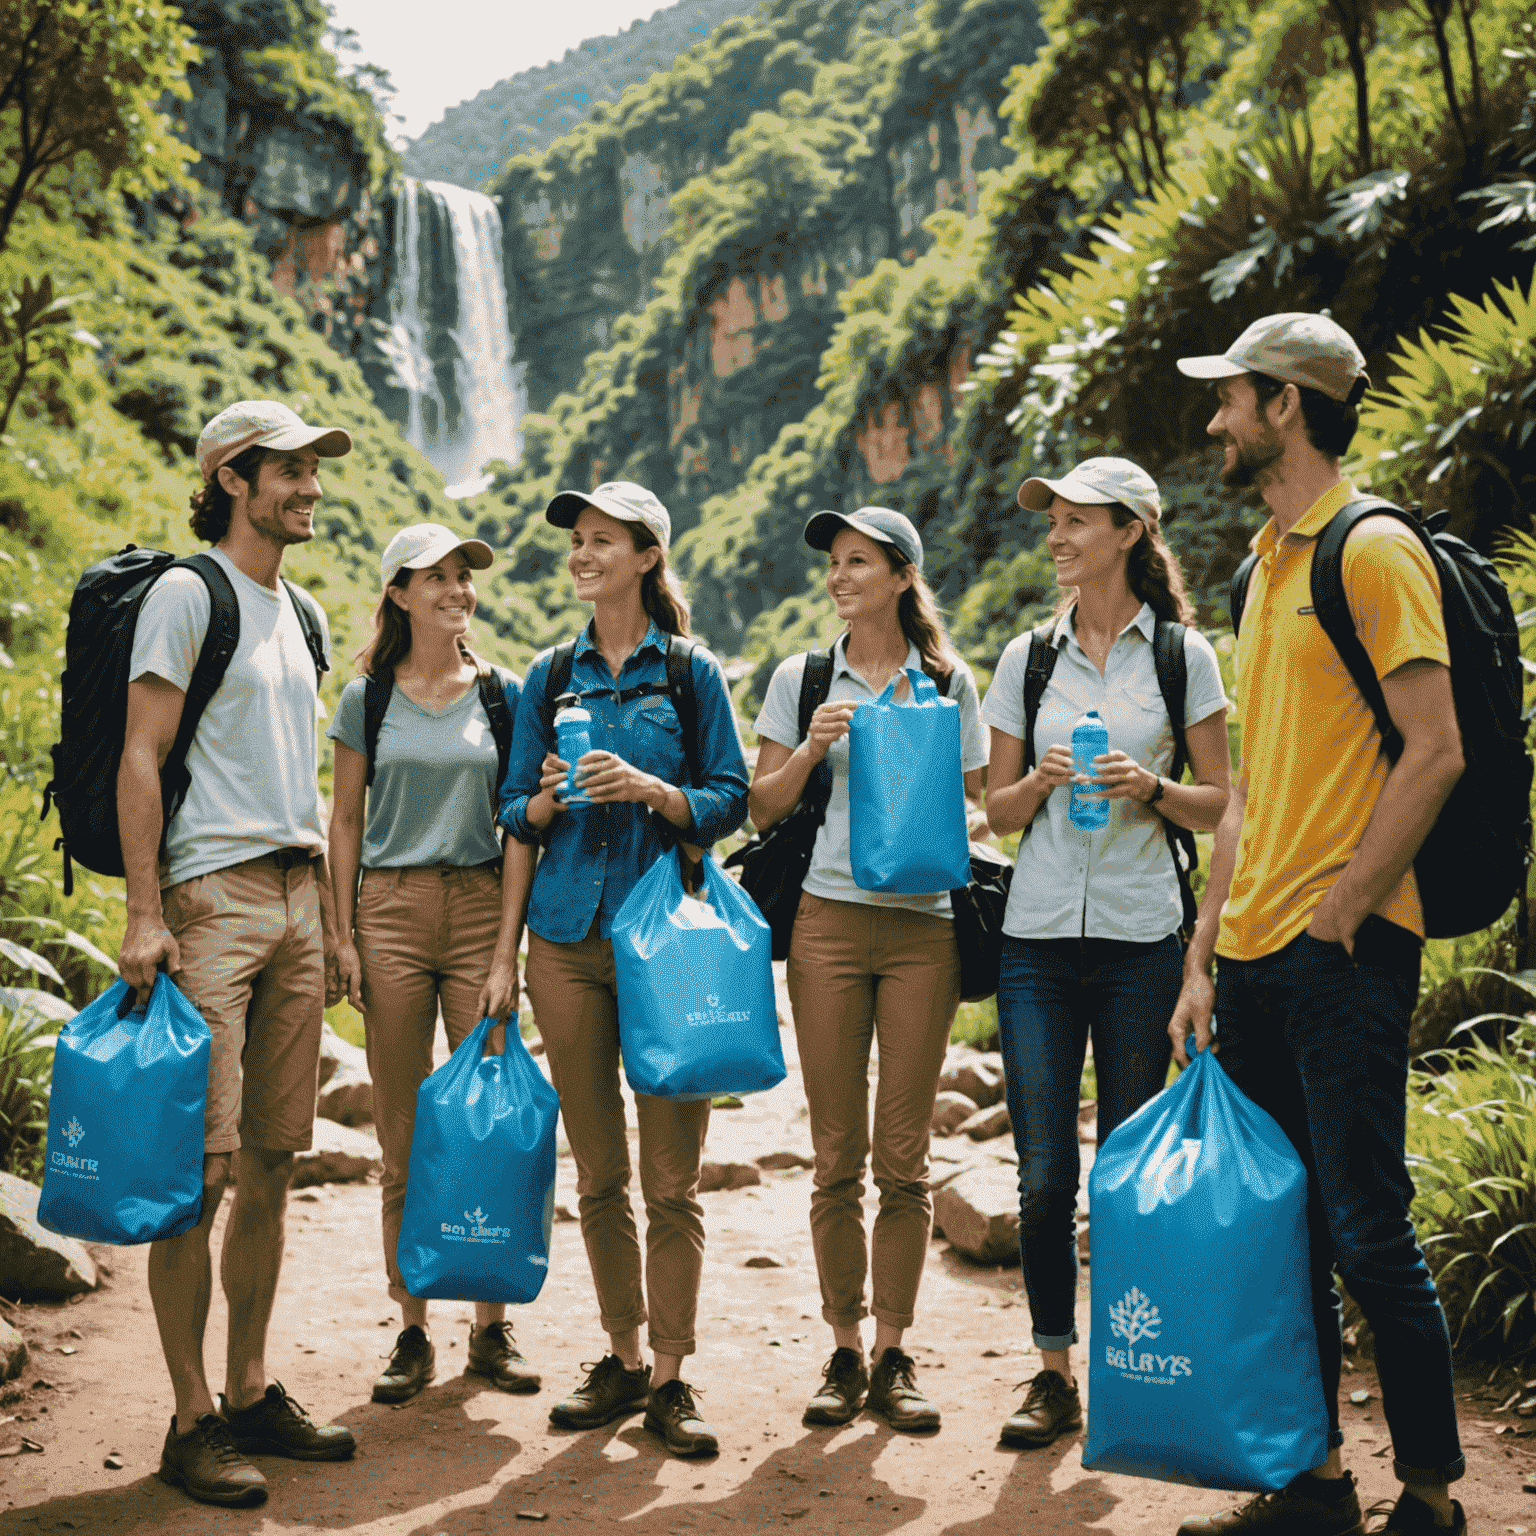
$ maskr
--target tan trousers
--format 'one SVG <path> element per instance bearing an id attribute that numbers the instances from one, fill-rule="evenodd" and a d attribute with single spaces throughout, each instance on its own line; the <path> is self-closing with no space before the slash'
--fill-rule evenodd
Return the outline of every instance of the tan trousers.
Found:
<path id="1" fill-rule="evenodd" d="M 811 1208 L 811 1229 L 826 1322 L 849 1327 L 867 1315 L 864 1284 L 873 1259 L 873 1313 L 878 1321 L 903 1329 L 911 1326 L 932 1224 L 932 1204 L 927 1185 L 930 1119 L 951 1025 L 959 1000 L 959 958 L 951 921 L 931 915 L 802 895 L 793 931 L 787 973 L 816 1161 Z M 873 1174 L 880 1198 L 868 1257 L 862 1211 L 865 1166 L 871 1154 L 868 1076 L 872 1040 L 878 1043 L 878 1081 L 874 1115 Z"/>
<path id="2" fill-rule="evenodd" d="M 636 1094 L 640 1180 L 646 1211 L 645 1281 L 629 1189 L 631 1166 L 624 1106 L 619 1083 L 620 1055 L 614 960 L 611 942 L 597 938 L 595 925 L 585 940 L 556 944 L 530 932 L 526 984 L 560 1101 L 565 1131 L 577 1167 L 580 1222 L 598 1299 L 602 1328 L 611 1335 L 626 1332 L 648 1321 L 651 1350 L 680 1356 L 693 1353 L 704 1244 L 703 1212 L 696 1195 L 711 1101 L 677 1101 Z"/>
<path id="3" fill-rule="evenodd" d="M 390 1297 L 398 1303 L 406 1298 L 396 1258 L 406 1190 L 417 1090 L 431 1071 L 436 1022 L 440 1006 L 450 1048 L 457 1048 L 477 1024 L 476 1007 L 489 970 L 500 925 L 501 883 L 497 865 L 467 867 L 445 865 L 364 870 L 354 923 L 355 940 L 362 965 L 367 1057 L 373 1084 L 375 1127 L 383 1154 L 382 1209 L 383 1242 Z"/>

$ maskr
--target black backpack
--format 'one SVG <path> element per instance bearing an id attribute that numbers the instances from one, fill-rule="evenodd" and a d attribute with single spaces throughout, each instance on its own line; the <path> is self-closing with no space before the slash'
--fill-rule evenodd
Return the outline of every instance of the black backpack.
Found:
<path id="1" fill-rule="evenodd" d="M 1343 588 L 1342 559 L 1346 539 L 1362 518 L 1391 515 L 1416 532 L 1438 570 L 1450 657 L 1451 681 L 1465 768 L 1413 862 L 1428 937 L 1457 937 L 1492 925 L 1523 890 L 1531 852 L 1530 795 L 1533 771 L 1523 716 L 1523 676 L 1518 629 L 1506 587 L 1492 564 L 1459 538 L 1445 531 L 1449 513 L 1438 513 L 1425 520 L 1381 498 L 1363 497 L 1346 503 L 1321 532 L 1313 551 L 1310 586 L 1316 616 L 1374 715 L 1383 751 L 1394 764 L 1404 748 L 1369 658 L 1356 633 Z M 1229 603 L 1234 635 L 1239 631 L 1256 554 L 1250 553 L 1232 576 Z"/>
<path id="2" fill-rule="evenodd" d="M 61 690 L 61 738 L 51 749 L 54 773 L 44 792 L 42 818 L 57 803 L 62 834 L 53 846 L 63 850 L 64 894 L 73 894 L 72 860 L 101 875 L 124 875 L 117 816 L 116 784 L 125 735 L 129 669 L 137 620 L 142 603 L 157 579 L 173 566 L 193 570 L 208 586 L 211 608 L 209 626 L 187 690 L 178 732 L 161 771 L 163 823 L 167 828 L 183 802 L 191 780 L 185 763 L 200 719 L 223 679 L 240 639 L 239 605 L 234 589 L 220 565 L 207 552 L 184 558 L 131 545 L 84 571 L 71 598 Z M 320 621 L 307 595 L 284 579 L 316 668 L 317 687 L 328 667 Z"/>
<path id="3" fill-rule="evenodd" d="M 1153 657 L 1159 687 L 1172 729 L 1175 750 L 1167 777 L 1177 784 L 1188 761 L 1185 727 L 1187 668 L 1184 646 L 1185 625 L 1159 617 L 1154 626 Z M 1050 641 L 1050 625 L 1031 632 L 1024 688 L 1024 773 L 1032 771 L 1036 761 L 1034 735 L 1036 716 L 1060 652 Z M 1197 908 L 1189 877 L 1198 866 L 1198 854 L 1194 833 L 1164 818 L 1164 831 L 1178 879 L 1183 915 L 1181 931 L 1186 943 L 1193 933 Z"/>
<path id="4" fill-rule="evenodd" d="M 683 742 L 692 787 L 701 787 L 697 742 L 697 706 L 692 669 L 692 657 L 696 642 L 687 637 L 669 635 L 665 656 L 666 682 L 641 684 L 614 693 L 615 702 L 622 705 L 640 697 L 665 693 L 669 697 L 681 725 Z M 576 640 L 571 639 L 553 648 L 544 691 L 544 718 L 546 737 L 551 737 L 557 700 L 568 691 L 573 668 Z"/>
<path id="5" fill-rule="evenodd" d="M 477 682 L 480 702 L 488 721 L 498 752 L 497 797 L 505 779 L 510 753 L 514 724 L 513 716 L 506 703 L 505 685 L 514 678 L 507 670 L 482 661 L 478 665 Z M 378 737 L 394 691 L 393 673 L 383 677 L 368 676 L 365 683 L 364 700 L 364 733 L 366 764 L 366 785 L 374 783 Z"/>

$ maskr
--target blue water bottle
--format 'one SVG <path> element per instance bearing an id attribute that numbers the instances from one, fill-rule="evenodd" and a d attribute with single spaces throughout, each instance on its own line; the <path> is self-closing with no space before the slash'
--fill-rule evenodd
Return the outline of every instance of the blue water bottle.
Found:
<path id="1" fill-rule="evenodd" d="M 1090 710 L 1075 723 L 1071 737 L 1074 768 L 1077 773 L 1092 777 L 1097 773 L 1094 758 L 1109 751 L 1109 738 L 1107 727 L 1096 710 Z M 1109 823 L 1110 807 L 1099 789 L 1074 782 L 1071 787 L 1069 818 L 1073 826 L 1085 830 L 1101 829 Z"/>
<path id="2" fill-rule="evenodd" d="M 576 776 L 578 762 L 581 756 L 592 750 L 590 735 L 590 714 L 580 704 L 579 696 L 573 693 L 565 693 L 556 700 L 557 710 L 554 720 L 557 741 L 556 754 L 570 766 L 563 792 L 556 797 L 564 806 L 584 806 L 592 803 L 579 787 Z"/>

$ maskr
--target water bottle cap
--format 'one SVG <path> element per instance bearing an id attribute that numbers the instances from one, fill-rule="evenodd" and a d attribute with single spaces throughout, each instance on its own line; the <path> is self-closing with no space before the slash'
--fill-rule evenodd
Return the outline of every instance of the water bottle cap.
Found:
<path id="1" fill-rule="evenodd" d="M 1090 709 L 1085 712 L 1087 718 L 1098 719 L 1100 718 L 1099 712 L 1095 709 Z"/>
<path id="2" fill-rule="evenodd" d="M 556 711 L 580 705 L 580 696 L 576 693 L 567 691 L 557 696 L 555 703 Z"/>

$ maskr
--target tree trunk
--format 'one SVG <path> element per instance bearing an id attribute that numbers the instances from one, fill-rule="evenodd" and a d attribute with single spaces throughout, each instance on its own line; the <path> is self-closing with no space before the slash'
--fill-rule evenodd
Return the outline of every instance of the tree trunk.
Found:
<path id="1" fill-rule="evenodd" d="M 1457 95 L 1446 30 L 1447 12 L 1436 0 L 1430 0 L 1430 18 L 1445 92 L 1451 116 L 1462 144 L 1464 160 L 1468 151 L 1468 135 Z"/>
<path id="2" fill-rule="evenodd" d="M 1486 129 L 1480 66 L 1472 20 L 1473 0 L 1457 0 L 1461 18 L 1471 80 L 1474 127 L 1480 141 Z"/>
<path id="3" fill-rule="evenodd" d="M 1365 55 L 1362 43 L 1364 7 L 1360 0 L 1329 0 L 1330 7 L 1337 21 L 1348 56 L 1355 86 L 1357 130 L 1357 175 L 1364 176 L 1371 170 L 1373 162 L 1369 109 L 1368 80 Z"/>

